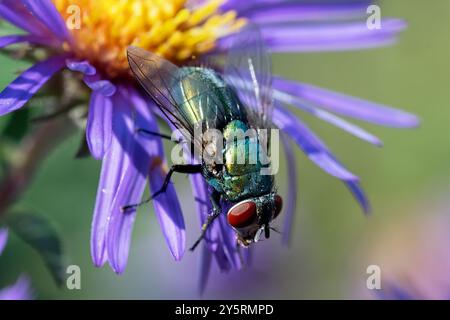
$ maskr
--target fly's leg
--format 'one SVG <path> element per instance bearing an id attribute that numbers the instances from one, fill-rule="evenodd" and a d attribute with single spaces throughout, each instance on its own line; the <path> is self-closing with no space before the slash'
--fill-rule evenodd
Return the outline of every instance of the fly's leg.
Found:
<path id="1" fill-rule="evenodd" d="M 135 209 L 140 206 L 149 202 L 159 195 L 165 192 L 170 182 L 171 177 L 174 172 L 189 174 L 194 174 L 201 173 L 202 168 L 200 164 L 187 164 L 183 165 L 172 165 L 164 180 L 162 187 L 148 198 L 141 202 L 136 204 L 127 205 L 121 208 L 121 211 L 124 212 Z"/>
<path id="2" fill-rule="evenodd" d="M 208 216 L 205 222 L 202 226 L 202 231 L 200 236 L 192 246 L 190 249 L 190 251 L 196 250 L 195 249 L 204 238 L 208 229 L 216 218 L 220 216 L 221 212 L 222 212 L 220 204 L 220 195 L 218 192 L 214 191 L 213 192 L 210 197 L 211 203 L 213 207 L 213 211 L 212 214 L 208 215 Z"/>
<path id="3" fill-rule="evenodd" d="M 170 135 L 164 134 L 157 132 L 144 129 L 139 128 L 139 129 L 135 130 L 139 133 L 142 133 L 147 135 L 156 136 L 160 137 L 164 139 L 170 140 L 178 144 L 182 142 L 182 141 L 181 137 L 179 140 L 172 140 L 172 138 Z"/>

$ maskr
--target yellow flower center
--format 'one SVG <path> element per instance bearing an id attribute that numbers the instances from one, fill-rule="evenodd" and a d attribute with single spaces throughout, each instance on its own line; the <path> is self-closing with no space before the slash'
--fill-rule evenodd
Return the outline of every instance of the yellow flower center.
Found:
<path id="1" fill-rule="evenodd" d="M 129 69 L 126 56 L 126 46 L 134 45 L 156 53 L 177 64 L 181 64 L 185 61 L 197 57 L 214 49 L 217 39 L 237 31 L 245 24 L 245 20 L 237 17 L 235 11 L 221 12 L 219 7 L 224 0 L 211 0 L 199 7 L 189 7 L 186 0 L 53 0 L 57 9 L 63 16 L 74 40 L 72 45 L 65 44 L 65 49 L 74 53 L 78 58 L 87 60 L 106 75 L 112 78 L 129 75 Z"/>

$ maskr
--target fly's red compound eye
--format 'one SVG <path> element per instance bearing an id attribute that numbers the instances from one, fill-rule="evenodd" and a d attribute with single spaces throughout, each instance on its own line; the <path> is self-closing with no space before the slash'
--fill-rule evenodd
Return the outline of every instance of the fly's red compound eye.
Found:
<path id="1" fill-rule="evenodd" d="M 274 199 L 275 205 L 274 219 L 279 215 L 282 209 L 283 203 L 282 197 L 278 195 L 275 195 Z"/>
<path id="2" fill-rule="evenodd" d="M 256 204 L 252 201 L 248 201 L 239 203 L 232 207 L 228 212 L 227 217 L 228 223 L 232 226 L 236 228 L 243 227 L 250 225 L 254 220 L 256 216 Z"/>

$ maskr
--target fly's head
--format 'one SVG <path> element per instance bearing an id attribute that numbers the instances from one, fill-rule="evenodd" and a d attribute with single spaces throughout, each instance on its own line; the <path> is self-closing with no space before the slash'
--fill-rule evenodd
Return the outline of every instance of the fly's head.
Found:
<path id="1" fill-rule="evenodd" d="M 227 220 L 231 227 L 236 231 L 238 243 L 245 247 L 254 242 L 258 242 L 264 232 L 265 239 L 270 237 L 270 223 L 280 214 L 282 207 L 282 197 L 274 193 L 250 198 L 237 203 L 228 210 L 227 216 Z"/>

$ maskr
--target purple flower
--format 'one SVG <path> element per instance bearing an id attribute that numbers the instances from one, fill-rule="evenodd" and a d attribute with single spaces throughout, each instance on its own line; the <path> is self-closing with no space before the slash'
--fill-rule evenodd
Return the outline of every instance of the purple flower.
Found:
<path id="1" fill-rule="evenodd" d="M 32 298 L 30 282 L 29 278 L 25 275 L 21 275 L 18 279 L 14 284 L 4 288 L 0 289 L 0 300 L 28 300 Z M 8 229 L 4 228 L 0 228 L 0 255 L 1 255 L 6 245 L 8 236 Z"/>
<path id="2" fill-rule="evenodd" d="M 78 29 L 76 17 L 66 11 L 70 1 L 64 0 L 1 0 L 0 5 L 0 17 L 26 31 L 27 35 L 13 35 L 0 38 L 0 47 L 22 42 L 47 48 L 48 57 L 25 71 L 0 94 L 0 115 L 19 109 L 56 73 L 65 68 L 81 74 L 84 82 L 91 91 L 86 130 L 86 138 L 92 157 L 103 160 L 92 225 L 91 253 L 94 264 L 100 268 L 107 260 L 115 272 L 122 273 L 126 267 L 135 212 L 122 213 L 120 207 L 140 201 L 148 178 L 151 190 L 158 190 L 167 171 L 161 140 L 157 137 L 143 137 L 136 129 L 159 131 L 156 119 L 159 114 L 154 102 L 142 95 L 132 81 L 126 59 L 125 48 L 131 44 L 152 51 L 178 64 L 184 64 L 191 56 L 213 55 L 225 52 L 229 45 L 230 36 L 248 22 L 258 24 L 269 48 L 274 52 L 291 52 L 358 49 L 392 44 L 406 24 L 400 19 L 386 19 L 382 21 L 382 29 L 369 30 L 366 26 L 366 10 L 371 1 L 322 1 L 318 4 L 280 0 L 250 1 L 169 1 L 164 10 L 153 2 L 132 1 L 120 2 L 107 0 L 97 1 L 81 0 L 77 2 L 81 13 Z M 361 188 L 358 178 L 339 162 L 324 143 L 298 118 L 284 105 L 289 104 L 375 145 L 382 144 L 375 136 L 339 117 L 344 116 L 380 125 L 403 128 L 417 126 L 417 117 L 401 111 L 305 84 L 275 78 L 274 86 L 275 110 L 272 121 L 287 135 L 283 138 L 289 170 L 289 191 L 285 216 L 286 222 L 283 241 L 288 242 L 289 230 L 295 209 L 296 181 L 295 162 L 289 139 L 295 142 L 315 164 L 331 175 L 343 181 L 367 213 L 369 204 Z M 222 216 L 209 230 L 202 251 L 202 287 L 205 281 L 213 257 L 223 271 L 242 267 L 243 262 L 238 255 L 234 233 Z M 171 184 L 166 193 L 153 201 L 155 212 L 170 251 L 176 260 L 181 260 L 185 251 L 185 224 L 175 189 Z M 199 175 L 191 179 L 201 224 L 211 211 L 207 187 Z"/>

